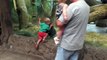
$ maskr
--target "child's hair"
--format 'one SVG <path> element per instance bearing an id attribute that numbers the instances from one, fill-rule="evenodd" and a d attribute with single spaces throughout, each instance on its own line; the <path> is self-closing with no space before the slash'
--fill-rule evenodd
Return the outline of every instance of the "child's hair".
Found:
<path id="1" fill-rule="evenodd" d="M 44 22 L 50 22 L 50 19 L 49 18 L 45 18 Z"/>

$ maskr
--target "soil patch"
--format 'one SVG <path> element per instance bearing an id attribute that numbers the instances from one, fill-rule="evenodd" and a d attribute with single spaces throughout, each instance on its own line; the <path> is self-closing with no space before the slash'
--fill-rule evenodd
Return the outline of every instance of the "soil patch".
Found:
<path id="1" fill-rule="evenodd" d="M 56 47 L 53 40 L 51 39 L 47 39 L 46 42 L 41 44 L 39 48 L 39 50 L 36 50 L 34 47 L 34 41 L 37 41 L 37 39 L 32 37 L 28 37 L 16 35 L 11 35 L 13 36 L 10 36 L 8 44 L 6 47 L 0 47 L 0 60 L 13 60 L 11 59 L 16 60 L 54 60 L 56 51 Z M 107 54 L 107 49 L 105 48 L 106 49 L 102 48 L 99 48 L 88 45 L 86 45 L 86 49 L 84 55 L 85 53 L 84 59 L 82 60 L 107 60 L 107 56 L 106 58 Z"/>

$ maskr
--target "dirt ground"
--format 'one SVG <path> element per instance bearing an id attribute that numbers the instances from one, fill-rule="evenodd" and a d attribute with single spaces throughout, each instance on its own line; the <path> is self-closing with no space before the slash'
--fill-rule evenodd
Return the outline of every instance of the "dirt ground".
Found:
<path id="1" fill-rule="evenodd" d="M 0 60 L 37 60 L 35 59 L 40 60 L 42 59 L 40 57 L 32 56 L 24 54 L 13 52 L 12 51 L 0 50 Z"/>
<path id="2" fill-rule="evenodd" d="M 36 50 L 34 47 L 34 41 L 37 41 L 36 38 L 31 37 L 27 37 L 23 36 L 14 35 L 10 37 L 9 40 L 8 45 L 6 47 L 2 47 L 1 45 L 0 50 L 0 60 L 54 60 L 55 55 L 56 51 L 56 47 L 52 39 L 51 40 L 49 39 L 44 43 L 40 45 L 39 50 Z M 86 45 L 85 55 L 83 60 L 107 60 L 107 49 L 105 48 L 106 49 L 102 48 L 100 48 L 89 46 L 91 45 Z"/>

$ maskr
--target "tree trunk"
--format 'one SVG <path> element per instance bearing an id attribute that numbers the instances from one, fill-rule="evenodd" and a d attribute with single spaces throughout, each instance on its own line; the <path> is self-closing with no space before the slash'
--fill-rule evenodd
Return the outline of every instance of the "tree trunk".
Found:
<path id="1" fill-rule="evenodd" d="M 1 43 L 6 44 L 7 44 L 9 36 L 12 34 L 12 27 L 11 16 L 10 7 L 9 2 L 10 4 L 9 0 L 0 0 L 0 12 L 1 10 L 0 17 L 1 29 L 1 33 L 0 37 Z"/>
<path id="2" fill-rule="evenodd" d="M 1 8 L 0 10 L 0 46 L 2 44 L 1 41 L 1 32 L 2 34 L 1 25 Z"/>
<path id="3" fill-rule="evenodd" d="M 16 0 L 17 11 L 19 18 L 19 28 L 21 29 L 27 27 L 29 24 L 29 18 L 30 20 L 29 16 L 25 2 L 25 0 Z"/>

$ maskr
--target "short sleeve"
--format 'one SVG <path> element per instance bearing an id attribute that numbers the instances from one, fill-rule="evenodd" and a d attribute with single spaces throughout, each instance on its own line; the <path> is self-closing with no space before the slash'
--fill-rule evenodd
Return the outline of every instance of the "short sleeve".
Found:
<path id="1" fill-rule="evenodd" d="M 64 19 L 62 13 L 58 20 L 62 22 L 63 23 L 64 23 Z"/>
<path id="2" fill-rule="evenodd" d="M 73 9 L 70 5 L 67 9 L 67 13 L 68 21 L 73 17 L 74 11 L 74 7 Z"/>
<path id="3" fill-rule="evenodd" d="M 41 26 L 45 23 L 40 23 L 40 27 Z"/>

